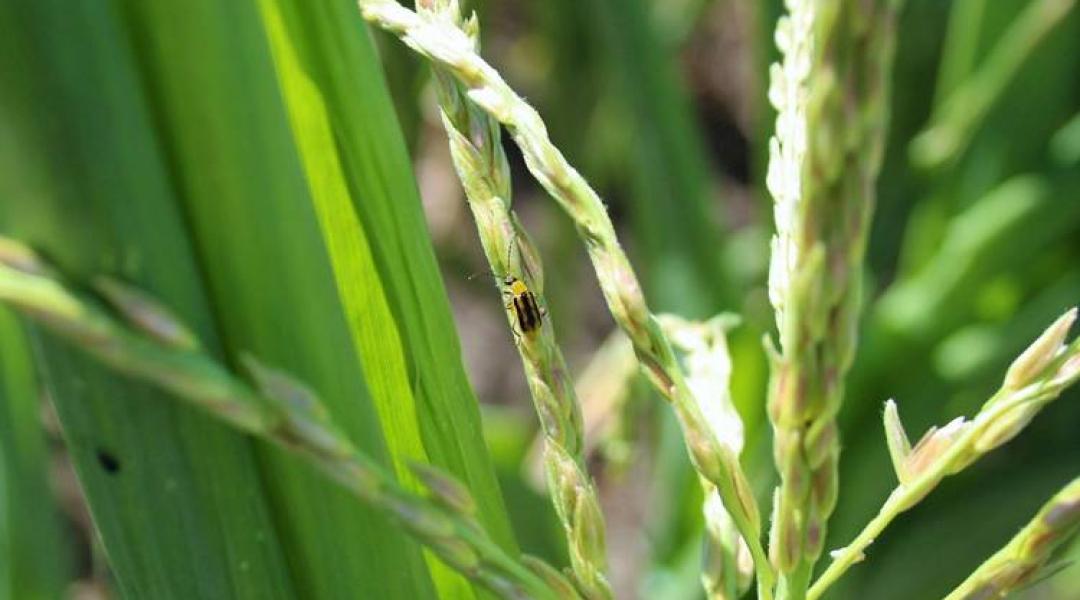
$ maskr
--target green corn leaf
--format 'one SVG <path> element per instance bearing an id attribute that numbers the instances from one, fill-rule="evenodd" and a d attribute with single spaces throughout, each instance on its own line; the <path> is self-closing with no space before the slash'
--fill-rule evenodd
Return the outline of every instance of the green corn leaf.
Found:
<path id="1" fill-rule="evenodd" d="M 383 437 L 340 298 L 303 169 L 305 146 L 295 146 L 260 12 L 254 4 L 205 1 L 185 3 L 128 3 L 127 15 L 140 41 L 146 76 L 157 101 L 160 121 L 197 249 L 226 344 L 233 353 L 246 352 L 291 373 L 318 391 L 335 419 L 365 452 L 384 457 Z M 265 456 L 275 503 L 301 597 L 422 597 L 431 593 L 430 577 L 416 545 L 313 473 L 275 451 Z"/>
<path id="2" fill-rule="evenodd" d="M 121 21 L 106 3 L 49 1 L 0 5 L 0 87 L 5 90 L 0 116 L 4 136 L 0 141 L 0 222 L 4 230 L 35 245 L 68 271 L 83 277 L 105 272 L 127 279 L 167 301 L 196 331 L 209 350 L 219 350 L 195 266 L 152 127 L 151 112 L 135 74 L 135 62 Z M 292 585 L 256 466 L 252 442 L 148 387 L 116 376 L 44 335 L 36 339 L 45 380 L 56 407 L 73 461 L 122 595 L 134 598 L 292 598 Z"/>
<path id="3" fill-rule="evenodd" d="M 260 0 L 275 64 L 317 214 L 353 338 L 376 404 L 398 476 L 408 485 L 420 488 L 407 463 L 419 461 L 436 463 L 466 483 L 479 503 L 481 522 L 505 548 L 513 548 L 507 517 L 480 430 L 478 406 L 465 376 L 448 304 L 426 230 L 409 162 L 371 43 L 356 8 L 347 0 L 332 0 L 312 9 L 308 3 L 291 0 Z M 449 597 L 468 593 L 464 580 L 429 560 L 441 595 Z"/>

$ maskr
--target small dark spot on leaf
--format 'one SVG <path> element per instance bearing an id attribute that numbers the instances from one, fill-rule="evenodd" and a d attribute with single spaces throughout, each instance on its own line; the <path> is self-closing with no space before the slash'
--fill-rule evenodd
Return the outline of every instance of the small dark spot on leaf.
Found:
<path id="1" fill-rule="evenodd" d="M 109 474 L 114 474 L 118 473 L 121 467 L 120 460 L 106 450 L 99 449 L 97 452 L 97 459 L 102 468 Z"/>

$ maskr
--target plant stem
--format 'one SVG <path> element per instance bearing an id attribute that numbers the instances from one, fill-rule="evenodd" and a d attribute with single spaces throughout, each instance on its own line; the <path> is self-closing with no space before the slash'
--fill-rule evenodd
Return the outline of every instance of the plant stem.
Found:
<path id="1" fill-rule="evenodd" d="M 993 449 L 1005 443 L 1020 432 L 1038 412 L 1080 377 L 1080 339 L 1064 347 L 1062 341 L 1076 318 L 1076 309 L 1071 309 L 1054 323 L 1014 361 L 1007 374 L 1002 388 L 991 397 L 972 421 L 957 420 L 942 429 L 932 428 L 906 456 L 894 456 L 901 482 L 889 496 L 878 513 L 848 545 L 832 553 L 833 561 L 809 589 L 808 600 L 816 600 L 853 565 L 865 558 L 865 550 L 896 517 L 922 500 L 946 477 L 962 470 Z M 908 445 L 891 443 L 897 435 L 904 435 L 893 406 L 886 409 L 886 426 L 894 425 L 890 441 L 890 452 L 904 452 L 894 448 Z"/>
<path id="2" fill-rule="evenodd" d="M 807 595 L 808 600 L 816 600 L 852 566 L 865 558 L 865 551 L 888 525 L 898 516 L 926 496 L 948 473 L 961 457 L 970 452 L 982 429 L 972 427 L 961 437 L 924 472 L 911 483 L 900 485 L 893 490 L 877 514 L 847 546 L 832 553 L 833 561 L 812 585 Z M 1011 409 L 1031 399 L 1019 398 L 1011 403 L 1001 406 L 985 417 L 984 425 Z"/>
<path id="3" fill-rule="evenodd" d="M 691 461 L 702 476 L 715 485 L 755 559 L 755 568 L 766 598 L 770 598 L 774 577 L 760 540 L 760 516 L 750 486 L 735 456 L 716 439 L 689 390 L 668 341 L 646 304 L 638 279 L 617 239 L 614 228 L 601 199 L 550 140 L 539 114 L 508 86 L 497 71 L 475 54 L 471 40 L 460 30 L 445 23 L 427 20 L 392 0 L 358 0 L 365 20 L 400 37 L 407 45 L 446 69 L 465 88 L 467 97 L 505 126 L 522 151 L 528 169 L 575 223 L 585 244 L 610 312 L 632 341 L 636 354 L 648 378 L 676 412 Z"/>
<path id="4" fill-rule="evenodd" d="M 534 332 L 519 331 L 515 314 L 507 310 L 507 316 L 525 372 L 544 438 L 544 458 L 550 494 L 566 536 L 573 575 L 580 590 L 590 599 L 611 599 L 612 593 L 606 575 L 605 527 L 596 488 L 588 474 L 584 460 L 583 423 L 579 404 L 549 318 L 542 320 L 539 330 Z M 525 281 L 539 303 L 544 306 L 541 287 L 542 265 L 538 254 L 510 207 L 511 193 L 510 177 L 498 122 L 475 107 L 455 80 L 440 65 L 434 65 L 435 77 L 442 118 L 457 172 L 466 193 L 484 251 L 503 296 L 508 293 L 503 278 L 510 275 Z M 446 0 L 422 0 L 418 5 L 419 14 L 430 21 L 458 27 L 463 25 L 457 3 Z M 478 25 L 474 19 L 464 23 L 475 48 L 478 44 Z"/>
<path id="5" fill-rule="evenodd" d="M 717 438 L 723 442 L 735 456 L 740 456 L 744 445 L 744 426 L 731 398 L 730 383 L 732 364 L 727 342 L 727 332 L 738 320 L 731 315 L 720 315 L 706 322 L 698 323 L 687 321 L 676 316 L 664 314 L 659 317 L 662 328 L 680 354 L 681 362 L 686 372 L 687 382 Z M 740 597 L 748 590 L 753 578 L 753 563 L 748 546 L 739 534 L 731 517 L 723 506 L 718 491 L 711 483 L 700 477 L 705 497 L 703 505 L 705 530 L 701 580 L 707 597 L 711 600 L 733 600 Z"/>
<path id="6" fill-rule="evenodd" d="M 943 600 L 970 600 L 992 598 L 1002 598 L 1039 578 L 1054 550 L 1064 543 L 1080 529 L 1080 478 L 1076 478 L 1051 498 L 1036 515 L 1010 542 L 973 572 L 969 577 Z"/>
<path id="7" fill-rule="evenodd" d="M 772 68 L 769 98 L 778 110 L 775 135 L 771 142 L 767 184 L 775 203 L 776 227 L 769 276 L 769 296 L 776 313 L 780 349 L 769 348 L 771 370 L 767 407 L 774 434 L 774 459 L 781 477 L 774 511 L 769 553 L 780 577 L 779 599 L 802 600 L 823 545 L 828 521 L 836 502 L 840 445 L 836 419 L 844 396 L 844 380 L 854 357 L 861 304 L 862 271 L 888 119 L 888 83 L 895 40 L 896 3 L 885 0 L 852 3 L 787 0 L 788 14 L 777 23 L 776 39 L 784 59 Z"/>
<path id="8" fill-rule="evenodd" d="M 864 559 L 863 552 L 892 521 L 900 513 L 894 507 L 898 502 L 894 500 L 896 492 L 895 490 L 878 513 L 853 540 L 850 544 L 834 555 L 833 561 L 817 580 L 810 587 L 806 597 L 810 600 L 817 600 L 834 583 L 845 573 L 850 566 Z"/>

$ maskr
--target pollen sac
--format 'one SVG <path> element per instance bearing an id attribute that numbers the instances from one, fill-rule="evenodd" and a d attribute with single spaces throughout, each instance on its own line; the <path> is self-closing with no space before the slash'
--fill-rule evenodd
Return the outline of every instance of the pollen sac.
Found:
<path id="1" fill-rule="evenodd" d="M 410 465 L 411 469 L 440 503 L 461 515 L 471 516 L 476 514 L 477 507 L 467 488 L 461 483 L 446 473 L 432 466 L 415 463 Z"/>
<path id="2" fill-rule="evenodd" d="M 45 264 L 31 248 L 17 241 L 0 235 L 0 264 L 4 265 L 21 272 L 33 275 L 50 276 L 53 270 Z"/>
<path id="3" fill-rule="evenodd" d="M 1018 390 L 1031 383 L 1045 370 L 1064 349 L 1063 342 L 1077 316 L 1077 308 L 1072 308 L 1059 318 L 1014 361 L 1007 372 L 1004 384 L 1005 389 Z"/>
<path id="4" fill-rule="evenodd" d="M 521 562 L 535 574 L 556 591 L 559 598 L 574 598 L 580 596 L 578 592 L 564 575 L 540 559 L 529 555 L 522 555 L 520 558 Z"/>
<path id="5" fill-rule="evenodd" d="M 105 277 L 98 277 L 94 283 L 96 288 L 130 325 L 159 342 L 176 349 L 187 350 L 196 350 L 199 346 L 198 339 L 170 310 L 154 298 L 142 291 L 117 280 Z"/>
<path id="6" fill-rule="evenodd" d="M 939 428 L 933 427 L 924 435 L 907 456 L 903 466 L 902 471 L 909 481 L 914 479 L 933 466 L 935 461 L 948 452 L 954 443 L 973 425 L 962 417 L 958 417 L 943 427 Z"/>

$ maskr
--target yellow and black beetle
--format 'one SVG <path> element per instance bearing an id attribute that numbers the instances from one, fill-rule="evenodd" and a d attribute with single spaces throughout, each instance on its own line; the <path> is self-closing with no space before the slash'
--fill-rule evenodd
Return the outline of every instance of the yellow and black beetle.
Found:
<path id="1" fill-rule="evenodd" d="M 531 336 L 540 328 L 544 314 L 544 310 L 540 308 L 535 295 L 521 279 L 509 274 L 503 278 L 504 294 L 508 299 L 505 305 L 506 309 L 512 312 L 516 320 L 521 333 L 527 336 Z"/>

